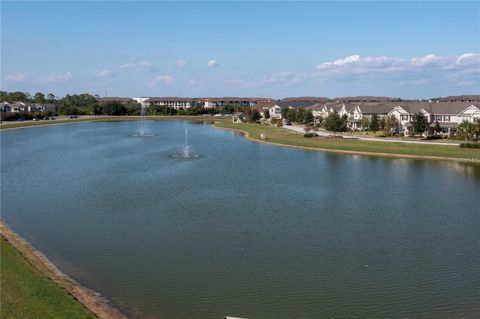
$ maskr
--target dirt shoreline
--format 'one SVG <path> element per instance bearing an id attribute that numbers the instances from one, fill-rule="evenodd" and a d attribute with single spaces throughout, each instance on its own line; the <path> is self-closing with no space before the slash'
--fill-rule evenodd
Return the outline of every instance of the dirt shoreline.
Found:
<path id="1" fill-rule="evenodd" d="M 444 157 L 434 156 L 418 155 L 400 154 L 386 153 L 376 152 L 356 151 L 333 149 L 319 148 L 285 144 L 266 141 L 267 140 L 261 140 L 256 138 L 252 138 L 249 134 L 249 132 L 241 129 L 220 127 L 213 124 L 211 125 L 216 128 L 221 129 L 240 132 L 244 133 L 247 139 L 254 142 L 268 144 L 277 146 L 293 148 L 325 152 L 345 154 L 351 155 L 374 156 L 383 157 L 398 158 L 413 159 L 436 160 L 453 161 L 467 163 L 473 163 L 477 164 L 480 163 L 480 160 L 464 158 Z"/>
<path id="2" fill-rule="evenodd" d="M 16 249 L 39 271 L 48 278 L 65 290 L 86 308 L 96 316 L 102 319 L 127 319 L 127 317 L 110 305 L 106 299 L 96 292 L 83 286 L 68 276 L 63 273 L 39 251 L 34 248 L 25 240 L 8 227 L 4 221 L 0 219 L 0 234 Z"/>

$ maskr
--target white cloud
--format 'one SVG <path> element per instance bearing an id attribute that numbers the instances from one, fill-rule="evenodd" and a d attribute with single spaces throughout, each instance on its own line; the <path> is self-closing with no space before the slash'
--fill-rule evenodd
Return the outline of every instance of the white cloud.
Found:
<path id="1" fill-rule="evenodd" d="M 219 65 L 217 61 L 213 59 L 212 59 L 208 61 L 207 65 L 212 68 L 219 67 Z"/>
<path id="2" fill-rule="evenodd" d="M 456 60 L 456 64 L 461 65 L 471 64 L 475 64 L 479 65 L 480 63 L 480 54 L 470 53 L 465 53 L 457 58 Z"/>
<path id="3" fill-rule="evenodd" d="M 23 82 L 25 81 L 27 77 L 25 74 L 21 73 L 17 73 L 15 74 L 9 74 L 5 76 L 5 80 L 6 82 L 17 83 Z"/>
<path id="4" fill-rule="evenodd" d="M 188 63 L 187 61 L 179 59 L 180 60 L 176 60 L 175 63 L 175 65 L 178 67 L 183 67 L 187 65 Z"/>
<path id="5" fill-rule="evenodd" d="M 171 75 L 159 75 L 152 80 L 151 85 L 154 85 L 160 82 L 161 83 L 166 85 L 172 83 L 174 79 L 173 78 Z"/>
<path id="6" fill-rule="evenodd" d="M 133 70 L 137 72 L 139 72 L 149 70 L 154 66 L 151 62 L 142 60 L 132 60 L 134 61 L 120 65 L 119 69 L 124 71 L 129 70 Z"/>
<path id="7" fill-rule="evenodd" d="M 108 69 L 104 69 L 99 71 L 95 74 L 100 77 L 105 77 L 113 75 L 113 71 Z"/>
<path id="8" fill-rule="evenodd" d="M 414 57 L 409 59 L 401 58 L 380 56 L 376 57 L 362 57 L 357 54 L 331 62 L 325 62 L 318 65 L 310 75 L 313 78 L 324 81 L 343 79 L 346 80 L 372 80 L 377 79 L 395 81 L 406 83 L 420 84 L 431 83 L 448 83 L 456 85 L 462 81 L 475 81 L 480 85 L 479 81 L 480 71 L 480 54 L 466 53 L 459 56 L 439 56 L 431 54 L 421 57 Z"/>
<path id="9" fill-rule="evenodd" d="M 427 55 L 419 58 L 415 57 L 411 59 L 411 64 L 415 66 L 422 66 L 437 62 L 441 60 L 443 58 L 433 55 L 434 54 L 429 54 Z"/>
<path id="10" fill-rule="evenodd" d="M 59 75 L 51 75 L 39 78 L 37 81 L 41 83 L 51 83 L 62 82 L 66 82 L 70 80 L 72 76 L 70 72 L 66 72 L 65 74 Z"/>
<path id="11" fill-rule="evenodd" d="M 262 84 L 275 84 L 292 85 L 303 81 L 307 79 L 308 75 L 303 73 L 287 72 L 276 72 L 267 77 L 266 77 L 262 80 Z"/>

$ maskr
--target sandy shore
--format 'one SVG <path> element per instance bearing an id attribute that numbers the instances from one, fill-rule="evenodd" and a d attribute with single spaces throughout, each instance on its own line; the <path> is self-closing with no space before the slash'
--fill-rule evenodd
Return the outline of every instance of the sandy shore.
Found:
<path id="1" fill-rule="evenodd" d="M 480 163 L 480 160 L 464 158 L 444 157 L 432 156 L 416 155 L 402 154 L 386 153 L 374 152 L 356 151 L 333 149 L 320 148 L 314 147 L 310 147 L 277 143 L 250 137 L 249 132 L 241 129 L 219 127 L 214 124 L 212 126 L 216 128 L 227 130 L 240 132 L 244 134 L 246 138 L 254 142 L 262 143 L 284 147 L 326 152 L 352 155 L 373 156 L 396 158 L 416 159 L 433 160 L 452 161 L 470 163 Z"/>
<path id="2" fill-rule="evenodd" d="M 74 280 L 63 273 L 42 254 L 34 248 L 26 241 L 7 226 L 2 219 L 0 222 L 0 234 L 29 261 L 34 267 L 51 280 L 64 289 L 91 312 L 99 318 L 112 319 L 126 319 L 127 317 L 111 306 L 100 294 L 81 285 Z"/>

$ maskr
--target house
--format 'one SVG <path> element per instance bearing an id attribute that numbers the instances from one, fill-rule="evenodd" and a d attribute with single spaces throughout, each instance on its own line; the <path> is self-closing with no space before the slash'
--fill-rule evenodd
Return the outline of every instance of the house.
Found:
<path id="1" fill-rule="evenodd" d="M 268 102 L 259 102 L 255 104 L 256 105 L 252 107 L 252 109 L 258 111 L 260 114 L 262 119 L 266 119 L 265 115 L 267 112 L 269 116 L 270 115 L 269 110 L 272 107 L 276 105 L 276 102 L 272 101 Z"/>
<path id="2" fill-rule="evenodd" d="M 279 120 L 277 119 L 282 119 L 282 107 L 280 107 L 280 106 L 276 104 L 274 105 L 268 109 L 269 114 L 270 118 L 270 119 L 274 119 Z"/>
<path id="3" fill-rule="evenodd" d="M 16 113 L 20 112 L 20 106 L 19 102 L 1 102 L 0 104 L 0 108 L 2 112 L 9 113 Z"/>
<path id="4" fill-rule="evenodd" d="M 242 123 L 246 122 L 246 117 L 244 113 L 242 112 L 236 112 L 238 113 L 234 113 L 232 117 L 232 122 L 235 123 Z"/>

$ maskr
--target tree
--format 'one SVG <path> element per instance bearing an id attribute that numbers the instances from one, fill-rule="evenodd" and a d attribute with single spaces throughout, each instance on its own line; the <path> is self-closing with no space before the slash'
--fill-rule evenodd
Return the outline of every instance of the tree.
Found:
<path id="1" fill-rule="evenodd" d="M 43 93 L 39 92 L 38 92 L 34 95 L 34 99 L 35 103 L 42 104 L 46 103 L 45 102 L 45 95 Z"/>
<path id="2" fill-rule="evenodd" d="M 270 117 L 270 116 L 268 108 L 266 111 L 265 109 L 263 113 L 264 113 L 265 120 L 266 119 L 267 121 Z"/>
<path id="3" fill-rule="evenodd" d="M 47 95 L 47 99 L 49 103 L 54 103 L 56 102 L 56 98 L 54 94 L 50 93 Z"/>
<path id="4" fill-rule="evenodd" d="M 247 120 L 251 121 L 252 122 L 256 122 L 260 120 L 261 118 L 261 117 L 260 113 L 256 110 L 254 109 L 250 114 L 250 118 L 249 120 L 247 116 Z"/>
<path id="5" fill-rule="evenodd" d="M 361 122 L 361 126 L 362 130 L 368 130 L 369 126 L 370 126 L 370 122 L 369 118 L 364 116 L 363 118 L 362 116 Z"/>
<path id="6" fill-rule="evenodd" d="M 323 126 L 324 120 L 323 116 L 319 116 L 317 119 L 317 126 Z"/>
<path id="7" fill-rule="evenodd" d="M 305 110 L 303 116 L 303 121 L 305 124 L 309 124 L 313 123 L 314 119 L 313 114 L 311 110 Z"/>
<path id="8" fill-rule="evenodd" d="M 105 115 L 125 115 L 127 112 L 126 108 L 122 103 L 116 102 L 109 102 L 105 104 L 104 104 L 102 108 L 102 113 Z"/>
<path id="9" fill-rule="evenodd" d="M 428 121 L 426 117 L 423 113 L 419 111 L 413 115 L 411 122 L 412 128 L 412 132 L 415 134 L 419 134 L 424 133 L 427 129 L 428 125 Z"/>
<path id="10" fill-rule="evenodd" d="M 297 111 L 296 109 L 295 122 L 302 123 L 304 122 L 304 116 L 305 110 L 303 109 L 298 109 Z"/>
<path id="11" fill-rule="evenodd" d="M 392 115 L 388 116 L 386 116 L 382 118 L 382 124 L 383 122 L 382 129 L 383 131 L 386 136 L 390 136 L 394 130 L 396 130 L 398 126 L 398 121 L 396 117 Z"/>
<path id="12" fill-rule="evenodd" d="M 339 131 L 344 132 L 346 132 L 348 129 L 348 117 L 345 113 L 341 118 L 340 124 Z"/>
<path id="13" fill-rule="evenodd" d="M 340 130 L 340 125 L 341 127 L 342 120 L 337 112 L 332 112 L 334 113 L 331 113 L 325 118 L 324 123 L 325 129 L 334 133 Z"/>
<path id="14" fill-rule="evenodd" d="M 475 124 L 469 122 L 465 120 L 458 126 L 457 131 L 461 137 L 465 139 L 466 143 L 467 142 L 474 137 L 473 136 L 475 133 Z"/>
<path id="15" fill-rule="evenodd" d="M 438 134 L 442 131 L 441 127 L 438 121 L 435 122 L 434 131 L 437 135 Z"/>
<path id="16" fill-rule="evenodd" d="M 380 125 L 379 118 L 377 114 L 373 114 L 371 118 L 370 123 L 369 129 L 374 132 L 375 135 L 378 130 L 379 130 Z"/>

